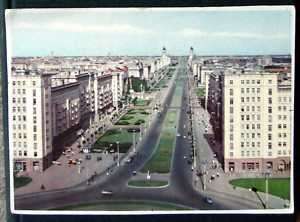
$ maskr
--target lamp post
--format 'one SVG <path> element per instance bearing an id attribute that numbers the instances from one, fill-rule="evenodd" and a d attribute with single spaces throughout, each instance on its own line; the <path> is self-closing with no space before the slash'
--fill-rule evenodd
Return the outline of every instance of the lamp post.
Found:
<path id="1" fill-rule="evenodd" d="M 135 135 L 136 130 L 133 130 L 133 140 L 134 150 L 133 148 L 134 152 L 136 152 L 136 148 Z"/>
<path id="2" fill-rule="evenodd" d="M 119 145 L 119 141 L 116 141 L 117 147 L 117 164 L 118 168 L 120 164 L 120 158 Z"/>
<path id="3" fill-rule="evenodd" d="M 265 174 L 265 192 L 266 190 L 265 195 L 266 193 L 265 200 L 265 208 L 268 209 L 269 207 L 269 190 L 268 185 L 269 181 L 268 180 L 271 174 L 270 170 L 268 168 L 267 172 L 263 173 Z"/>

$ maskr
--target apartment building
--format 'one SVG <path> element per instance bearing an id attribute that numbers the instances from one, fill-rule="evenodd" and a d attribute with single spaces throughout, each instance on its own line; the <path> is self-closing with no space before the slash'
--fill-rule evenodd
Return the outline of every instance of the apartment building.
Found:
<path id="1" fill-rule="evenodd" d="M 13 150 L 13 154 L 15 170 L 30 171 L 40 171 L 46 168 L 52 161 L 52 138 L 51 93 L 51 74 L 44 73 L 43 75 L 31 74 L 21 71 L 23 72 L 13 73 L 8 83 L 8 100 L 10 105 L 8 106 L 9 116 L 9 145 Z"/>
<path id="2" fill-rule="evenodd" d="M 291 80 L 286 76 L 281 76 L 276 73 L 262 73 L 254 72 L 250 73 L 236 72 L 226 72 L 222 77 L 222 113 L 223 119 L 222 124 L 223 132 L 224 166 L 225 172 L 238 172 L 249 171 L 266 172 L 267 170 L 278 171 L 290 170 L 291 145 L 291 141 L 292 121 L 291 116 L 292 105 Z"/>

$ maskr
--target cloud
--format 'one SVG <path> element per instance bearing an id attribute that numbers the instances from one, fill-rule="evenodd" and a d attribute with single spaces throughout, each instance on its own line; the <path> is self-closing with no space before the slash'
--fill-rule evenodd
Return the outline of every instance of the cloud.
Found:
<path id="1" fill-rule="evenodd" d="M 106 25 L 84 24 L 72 23 L 58 22 L 51 22 L 44 24 L 40 23 L 26 22 L 19 22 L 14 25 L 14 29 L 29 30 L 35 31 L 33 30 L 46 31 L 51 31 L 74 32 L 80 33 L 91 32 L 98 32 L 104 34 L 108 33 L 137 34 L 151 34 L 152 32 L 151 30 L 142 28 L 140 27 L 127 24 L 112 24 Z"/>
<path id="2" fill-rule="evenodd" d="M 289 36 L 285 34 L 277 33 L 263 34 L 259 33 L 239 32 L 208 32 L 202 31 L 198 29 L 186 28 L 181 31 L 181 35 L 185 37 L 209 37 L 228 38 L 240 38 L 259 39 L 285 39 L 289 38 Z"/>

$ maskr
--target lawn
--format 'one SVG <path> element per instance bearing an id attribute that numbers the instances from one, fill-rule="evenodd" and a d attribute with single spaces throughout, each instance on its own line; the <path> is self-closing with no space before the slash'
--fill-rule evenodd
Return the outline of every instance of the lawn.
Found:
<path id="1" fill-rule="evenodd" d="M 145 123 L 149 114 L 149 112 L 148 112 L 143 109 L 130 109 L 126 114 L 122 116 L 118 122 L 117 121 L 116 125 L 139 125 Z"/>
<path id="2" fill-rule="evenodd" d="M 131 146 L 133 142 L 133 132 L 128 132 L 128 130 L 124 129 L 118 130 L 120 129 L 112 129 L 114 130 L 109 130 L 102 136 L 96 141 L 92 148 L 92 152 L 96 150 L 104 150 L 110 148 L 115 150 L 116 151 L 117 150 L 117 146 L 116 141 L 120 141 L 119 146 L 120 153 L 126 153 Z M 134 133 L 136 134 L 136 142 L 138 137 L 138 133 Z M 112 144 L 112 146 L 109 145 Z"/>
<path id="3" fill-rule="evenodd" d="M 196 93 L 198 97 L 204 97 L 205 95 L 205 89 L 203 88 L 197 88 Z"/>
<path id="4" fill-rule="evenodd" d="M 174 204 L 160 202 L 150 201 L 104 201 L 100 203 L 87 204 L 83 204 L 74 206 L 69 206 L 61 208 L 57 208 L 53 210 L 73 210 L 92 211 L 143 211 L 164 210 L 190 210 L 192 209 L 186 207 L 178 206 Z"/>
<path id="5" fill-rule="evenodd" d="M 24 176 L 22 176 L 16 177 L 15 175 L 14 180 L 14 188 L 19 188 L 25 186 L 31 182 L 32 180 L 32 178 Z"/>
<path id="6" fill-rule="evenodd" d="M 284 199 L 290 199 L 290 179 L 288 178 L 270 178 L 268 181 L 268 189 L 270 194 L 280 197 Z M 231 179 L 230 184 L 234 186 L 246 188 L 248 189 L 253 187 L 257 188 L 257 190 L 261 192 L 265 192 L 266 185 L 265 181 L 266 182 L 264 178 L 248 178 L 246 179 L 238 179 L 232 180 Z"/>
<path id="7" fill-rule="evenodd" d="M 149 105 L 149 104 L 151 100 L 137 99 L 134 104 L 136 106 L 145 106 Z"/>
<path id="8" fill-rule="evenodd" d="M 169 173 L 170 171 L 172 157 L 174 142 L 175 142 L 177 129 L 174 127 L 178 124 L 179 110 L 177 109 L 173 109 L 168 112 L 164 121 L 160 137 L 159 142 L 154 154 L 151 158 L 141 170 L 143 172 L 148 172 L 148 169 L 152 174 L 153 172 L 160 173 Z M 181 82 L 180 82 L 176 86 L 175 92 L 171 102 L 171 106 L 181 106 L 181 101 L 183 89 Z"/>
<path id="9" fill-rule="evenodd" d="M 158 187 L 168 185 L 168 182 L 166 181 L 149 180 L 148 180 L 131 180 L 133 181 L 129 181 L 128 185 L 130 186 L 143 187 Z"/>

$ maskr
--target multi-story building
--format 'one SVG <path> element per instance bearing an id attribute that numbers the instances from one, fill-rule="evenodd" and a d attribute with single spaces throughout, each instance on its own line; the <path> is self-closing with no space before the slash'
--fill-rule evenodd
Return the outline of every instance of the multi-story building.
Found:
<path id="1" fill-rule="evenodd" d="M 9 105 L 9 140 L 10 146 L 13 150 L 13 155 L 15 167 L 16 170 L 29 171 L 40 171 L 46 168 L 52 161 L 52 139 L 51 94 L 51 74 L 44 73 L 43 75 L 36 74 L 36 73 L 18 72 L 12 74 L 8 83 L 9 97 L 8 95 Z"/>
<path id="2" fill-rule="evenodd" d="M 255 73 L 232 72 L 226 73 L 222 76 L 222 98 L 223 130 L 224 168 L 226 172 L 233 172 L 250 171 L 265 172 L 266 170 L 283 171 L 290 169 L 291 143 L 291 126 L 292 122 L 291 115 L 292 104 L 291 81 L 287 76 L 282 77 L 276 73 Z"/>

